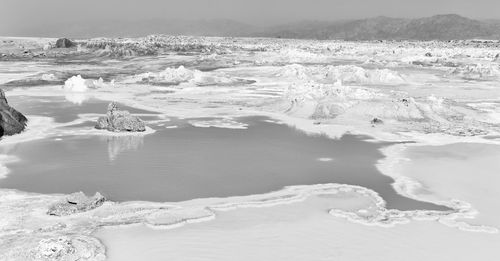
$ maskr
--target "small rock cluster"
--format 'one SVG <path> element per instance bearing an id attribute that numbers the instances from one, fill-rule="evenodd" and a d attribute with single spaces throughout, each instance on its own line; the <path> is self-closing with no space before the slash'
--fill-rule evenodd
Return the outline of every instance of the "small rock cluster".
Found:
<path id="1" fill-rule="evenodd" d="M 95 127 L 95 128 L 100 129 L 105 129 L 109 131 L 118 132 L 142 132 L 146 130 L 144 122 L 140 118 L 133 116 L 127 111 L 119 109 L 115 101 L 108 105 L 107 115 L 99 118 Z"/>
<path id="2" fill-rule="evenodd" d="M 98 207 L 102 205 L 107 199 L 98 192 L 92 197 L 88 197 L 82 192 L 78 192 L 70 195 L 63 201 L 55 204 L 50 207 L 47 213 L 48 215 L 59 216 L 64 216 L 71 215 L 77 213 L 89 211 Z"/>

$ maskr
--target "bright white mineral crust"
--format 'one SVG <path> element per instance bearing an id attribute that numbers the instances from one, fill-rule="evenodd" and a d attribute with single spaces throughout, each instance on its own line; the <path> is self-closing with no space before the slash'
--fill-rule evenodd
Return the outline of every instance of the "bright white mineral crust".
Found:
<path id="1" fill-rule="evenodd" d="M 116 75 L 113 84 L 104 84 L 102 80 L 86 80 L 79 76 L 59 80 L 65 83 L 62 91 L 60 85 L 12 89 L 6 93 L 9 97 L 18 95 L 67 97 L 68 93 L 82 93 L 87 98 L 96 98 L 162 113 L 171 117 L 194 118 L 213 117 L 220 120 L 190 122 L 195 126 L 205 127 L 216 126 L 246 128 L 232 119 L 238 116 L 265 115 L 310 133 L 322 133 L 335 138 L 347 133 L 368 134 L 376 140 L 418 142 L 411 146 L 463 142 L 500 143 L 498 139 L 484 139 L 485 135 L 495 136 L 500 133 L 498 104 L 500 95 L 498 47 L 493 44 L 468 41 L 442 42 L 360 42 L 267 39 L 150 36 L 138 39 L 95 39 L 79 41 L 77 50 L 71 50 L 65 55 L 86 54 L 105 61 L 110 57 L 127 57 L 132 59 L 114 60 L 111 67 L 93 68 L 100 71 L 135 68 L 135 72 L 126 76 Z M 402 211 L 386 209 L 384 200 L 373 191 L 362 187 L 338 184 L 288 187 L 273 193 L 218 199 L 201 199 L 177 203 L 127 202 L 120 203 L 108 202 L 95 210 L 63 217 L 48 216 L 46 212 L 50 205 L 63 199 L 64 195 L 31 194 L 12 190 L 0 189 L 0 260 L 105 260 L 105 246 L 91 234 L 98 228 L 142 223 L 155 228 L 173 228 L 216 218 L 217 212 L 246 207 L 268 207 L 296 202 L 320 195 L 343 198 L 348 195 L 364 198 L 367 202 L 357 209 L 329 209 L 330 214 L 362 225 L 389 226 L 421 220 L 433 220 L 461 230 L 498 233 L 498 228 L 466 223 L 479 213 L 471 205 L 458 199 L 445 199 L 436 203 L 451 207 L 454 211 Z M 2 146 L 9 146 L 18 142 L 64 135 L 103 135 L 100 131 L 87 129 L 69 131 L 63 127 L 94 118 L 98 115 L 81 115 L 79 120 L 66 124 L 55 123 L 51 118 L 29 115 L 30 123 L 26 132 L 2 140 Z M 47 63 L 34 60 L 30 62 L 6 61 L 0 64 L 0 71 L 19 70 L 19 74 L 0 77 L 0 83 L 31 77 L 47 78 Z M 378 164 L 384 174 L 398 177 L 394 186 L 401 194 L 418 199 L 413 191 L 421 187 L 419 183 L 391 173 L 391 164 L 396 164 L 399 154 L 392 150 L 385 150 L 389 157 Z M 60 51 L 43 48 L 47 41 L 42 39 L 14 39 L 37 52 L 46 52 L 47 56 Z M 162 64 L 162 59 L 183 62 L 201 67 L 208 64 L 220 70 L 201 70 Z M 93 70 L 92 65 L 75 65 L 74 70 Z M 3 164 L 16 159 L 3 155 L 0 159 Z M 65 66 L 53 65 L 51 69 L 65 71 Z M 0 177 L 8 174 L 8 169 L 1 167 Z M 110 154 L 111 158 L 119 156 L 119 152 Z M 153 132 L 150 128 L 145 134 Z"/>

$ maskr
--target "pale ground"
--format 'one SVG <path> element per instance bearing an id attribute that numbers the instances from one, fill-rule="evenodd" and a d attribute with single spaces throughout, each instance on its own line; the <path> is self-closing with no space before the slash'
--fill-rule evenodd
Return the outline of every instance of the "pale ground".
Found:
<path id="1" fill-rule="evenodd" d="M 2 39 L 6 47 L 1 52 L 14 54 L 0 63 L 0 85 L 19 80 L 28 83 L 44 80 L 47 85 L 24 88 L 10 88 L 6 96 L 60 96 L 77 105 L 90 98 L 118 101 L 127 105 L 161 113 L 166 117 L 220 117 L 220 121 L 194 123 L 202 127 L 212 126 L 240 128 L 245 127 L 231 119 L 238 116 L 265 115 L 309 133 L 323 133 L 335 138 L 348 132 L 371 135 L 374 141 L 413 141 L 383 149 L 387 157 L 376 167 L 396 180 L 394 187 L 403 195 L 446 205 L 454 209 L 453 213 L 417 211 L 407 212 L 385 209 L 381 198 L 372 191 L 363 188 L 334 184 L 294 187 L 267 194 L 223 199 L 202 199 L 174 204 L 143 202 L 108 203 L 93 211 L 62 218 L 50 217 L 45 214 L 47 207 L 65 196 L 32 194 L 0 189 L 0 260 L 103 260 L 106 255 L 112 260 L 256 260 L 472 260 L 496 260 L 500 258 L 499 210 L 497 206 L 499 159 L 500 72 L 496 49 L 464 43 L 416 42 L 375 43 L 371 42 L 300 41 L 259 39 L 185 38 L 151 38 L 135 40 L 93 40 L 69 51 L 53 50 L 45 46 L 54 39 Z M 2 146 L 12 146 L 23 141 L 68 135 L 110 135 L 89 128 L 69 132 L 61 127 L 96 119 L 98 115 L 84 114 L 72 123 L 60 124 L 47 117 L 28 115 L 30 123 L 26 132 L 2 140 Z M 150 51 L 150 43 L 209 43 L 208 51 L 189 56 L 174 54 L 140 57 L 124 61 L 101 58 L 131 51 L 122 42 L 134 42 Z M 48 63 L 44 60 L 31 60 L 32 53 L 18 60 L 11 58 L 31 47 L 37 55 L 44 51 L 49 58 L 70 52 L 73 56 L 99 53 L 100 57 L 83 58 L 90 63 Z M 64 81 L 81 72 L 98 75 L 117 71 L 126 73 L 113 75 L 113 80 L 79 79 L 65 86 Z M 202 71 L 180 67 L 178 62 L 225 67 L 214 71 Z M 4 154 L 0 159 L 2 163 L 17 159 Z M 0 176 L 10 174 L 3 165 Z M 384 123 L 369 123 L 375 118 L 381 119 Z"/>
<path id="2" fill-rule="evenodd" d="M 329 198 L 314 197 L 303 202 L 267 208 L 251 209 L 241 209 L 218 213 L 215 220 L 204 223 L 191 225 L 171 230 L 157 230 L 142 226 L 134 226 L 126 228 L 107 228 L 95 234 L 108 246 L 108 260 L 137 260 L 143 258 L 150 260 L 166 260 L 181 257 L 188 260 L 369 260 L 493 260 L 500 258 L 500 234 L 464 231 L 444 226 L 437 222 L 417 221 L 392 227 L 364 226 L 328 215 L 328 210 L 340 204 Z M 499 228 L 500 209 L 497 204 L 500 167 L 500 147 L 495 145 L 468 143 L 440 146 L 411 146 L 404 154 L 405 159 L 394 166 L 394 173 L 410 178 L 422 184 L 426 189 L 415 192 L 419 198 L 436 201 L 457 198 L 470 203 L 480 212 L 475 219 L 465 221 L 470 224 L 483 225 Z"/>
<path id="3" fill-rule="evenodd" d="M 475 219 L 469 223 L 500 227 L 500 206 L 498 202 L 500 191 L 498 187 L 500 183 L 500 145 L 461 143 L 441 146 L 410 147 L 403 155 L 409 161 L 402 161 L 396 169 L 402 175 L 413 179 L 424 185 L 424 190 L 417 196 L 424 198 L 438 197 L 443 198 L 459 198 L 470 203 L 479 213 Z"/>
<path id="4" fill-rule="evenodd" d="M 108 260 L 285 260 L 416 260 L 496 260 L 500 255 L 498 247 L 500 243 L 500 235 L 466 232 L 444 226 L 436 222 L 420 221 L 388 228 L 355 224 L 339 218 L 333 218 L 327 214 L 327 200 L 321 199 L 268 208 L 250 209 L 241 209 L 218 214 L 215 220 L 199 224 L 195 224 L 172 230 L 154 230 L 147 227 L 107 228 L 96 234 L 108 247 Z"/>

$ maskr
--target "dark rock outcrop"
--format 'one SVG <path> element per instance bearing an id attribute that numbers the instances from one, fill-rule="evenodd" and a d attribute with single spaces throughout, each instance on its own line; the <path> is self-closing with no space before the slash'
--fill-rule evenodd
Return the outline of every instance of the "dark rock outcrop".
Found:
<path id="1" fill-rule="evenodd" d="M 384 121 L 379 118 L 375 118 L 377 117 L 373 118 L 370 122 L 372 125 L 373 126 L 385 123 L 383 122 Z"/>
<path id="2" fill-rule="evenodd" d="M 61 38 L 56 41 L 56 48 L 69 48 L 75 46 L 75 43 L 69 39 L 67 38 Z"/>
<path id="3" fill-rule="evenodd" d="M 0 89 L 0 137 L 4 135 L 13 135 L 22 132 L 25 128 L 28 121 L 26 117 L 16 110 L 9 105 L 2 89 Z"/>
<path id="4" fill-rule="evenodd" d="M 115 102 L 113 102 L 108 105 L 107 115 L 99 118 L 95 127 L 95 128 L 100 129 L 104 129 L 115 132 L 121 132 L 125 131 L 130 132 L 142 132 L 146 130 L 144 122 L 140 118 L 131 115 L 128 111 L 120 110 Z"/>
<path id="5" fill-rule="evenodd" d="M 102 205 L 107 199 L 98 192 L 92 197 L 88 197 L 82 192 L 78 192 L 69 195 L 64 201 L 55 204 L 50 207 L 47 214 L 57 216 L 65 216 L 77 213 L 89 211 L 98 207 Z"/>

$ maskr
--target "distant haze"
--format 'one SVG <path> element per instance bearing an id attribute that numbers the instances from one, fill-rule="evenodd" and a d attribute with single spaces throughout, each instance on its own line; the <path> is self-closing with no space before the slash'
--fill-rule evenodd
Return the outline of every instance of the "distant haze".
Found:
<path id="1" fill-rule="evenodd" d="M 334 21 L 382 16 L 409 18 L 424 17 L 439 14 L 453 13 L 476 19 L 500 19 L 500 1 L 496 0 L 345 0 L 174 0 L 37 0 L 0 0 L 0 35 L 25 36 L 52 36 L 80 30 L 84 36 L 93 35 L 92 28 L 105 27 L 115 27 L 120 23 L 128 24 L 137 23 L 145 25 L 152 21 L 157 21 L 214 19 L 221 20 L 227 19 L 255 26 L 264 27 L 306 20 Z"/>

